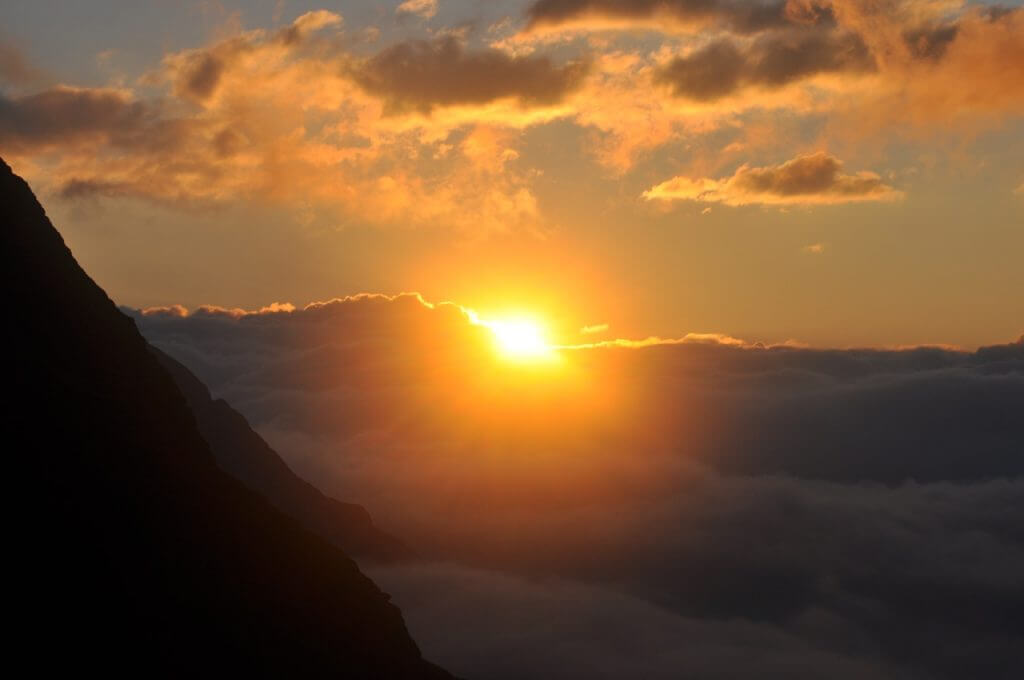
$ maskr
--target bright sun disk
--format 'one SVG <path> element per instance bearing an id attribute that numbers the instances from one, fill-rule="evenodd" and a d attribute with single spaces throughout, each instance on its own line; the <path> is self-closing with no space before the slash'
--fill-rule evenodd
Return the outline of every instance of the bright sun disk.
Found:
<path id="1" fill-rule="evenodd" d="M 533 321 L 520 319 L 516 320 L 490 321 L 485 322 L 494 334 L 498 347 L 503 354 L 511 358 L 524 359 L 542 358 L 551 354 L 552 350 L 545 337 L 544 330 L 541 325 Z"/>

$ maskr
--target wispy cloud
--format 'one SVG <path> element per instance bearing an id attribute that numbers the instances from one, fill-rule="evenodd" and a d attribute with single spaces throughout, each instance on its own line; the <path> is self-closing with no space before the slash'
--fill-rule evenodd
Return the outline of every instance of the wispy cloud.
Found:
<path id="1" fill-rule="evenodd" d="M 404 0 L 396 9 L 396 14 L 412 14 L 420 16 L 426 19 L 432 18 L 437 13 L 438 7 L 438 0 Z"/>

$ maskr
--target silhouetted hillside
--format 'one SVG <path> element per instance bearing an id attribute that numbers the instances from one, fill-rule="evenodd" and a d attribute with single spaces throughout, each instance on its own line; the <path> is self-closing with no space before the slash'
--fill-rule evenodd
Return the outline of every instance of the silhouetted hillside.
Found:
<path id="1" fill-rule="evenodd" d="M 302 528 L 218 468 L 182 396 L 134 326 L 80 268 L 25 183 L 0 160 L 0 253 L 8 325 L 3 339 L 7 365 L 7 478 L 22 504 L 8 518 L 16 538 L 6 551 L 12 569 L 6 619 L 17 630 L 10 647 L 32 675 L 99 672 L 105 675 L 203 675 L 299 677 L 445 678 L 448 674 L 423 661 L 395 606 L 340 550 Z"/>
<path id="2" fill-rule="evenodd" d="M 352 555 L 363 555 L 380 560 L 391 560 L 411 557 L 411 551 L 398 539 L 380 530 L 374 525 L 368 512 L 360 505 L 342 502 L 326 496 L 310 484 L 297 476 L 278 455 L 250 426 L 243 416 L 222 399 L 213 399 L 205 385 L 183 365 L 165 353 L 151 346 L 151 350 L 179 387 L 196 419 L 200 432 L 207 442 L 219 466 L 249 488 L 262 494 L 276 507 Z"/>

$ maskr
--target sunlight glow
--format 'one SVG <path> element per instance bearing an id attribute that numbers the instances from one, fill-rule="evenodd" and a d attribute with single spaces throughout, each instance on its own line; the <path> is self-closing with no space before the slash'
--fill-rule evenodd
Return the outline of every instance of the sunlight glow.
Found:
<path id="1" fill-rule="evenodd" d="M 548 358 L 552 355 L 553 349 L 546 339 L 543 327 L 537 322 L 527 319 L 515 319 L 511 320 L 489 321 L 483 322 L 494 334 L 499 349 L 505 357 L 520 360 Z"/>

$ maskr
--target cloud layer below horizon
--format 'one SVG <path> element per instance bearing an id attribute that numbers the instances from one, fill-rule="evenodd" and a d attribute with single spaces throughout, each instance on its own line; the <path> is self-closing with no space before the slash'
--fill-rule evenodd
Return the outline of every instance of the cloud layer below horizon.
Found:
<path id="1" fill-rule="evenodd" d="M 828 350 L 751 344 L 727 337 L 693 335 L 681 341 L 599 342 L 561 350 L 562 363 L 533 369 L 496 359 L 489 334 L 456 305 L 429 305 L 416 296 L 365 295 L 295 308 L 281 304 L 256 312 L 207 308 L 189 314 L 179 307 L 132 313 L 146 338 L 188 365 L 214 392 L 237 407 L 300 474 L 339 498 L 365 504 L 377 522 L 415 545 L 433 563 L 371 572 L 400 604 L 428 656 L 471 677 L 618 677 L 639 667 L 650 677 L 735 677 L 760 672 L 772 677 L 999 678 L 1021 661 L 1024 543 L 1018 519 L 1024 510 L 1024 421 L 1024 340 L 971 352 L 938 348 Z"/>

